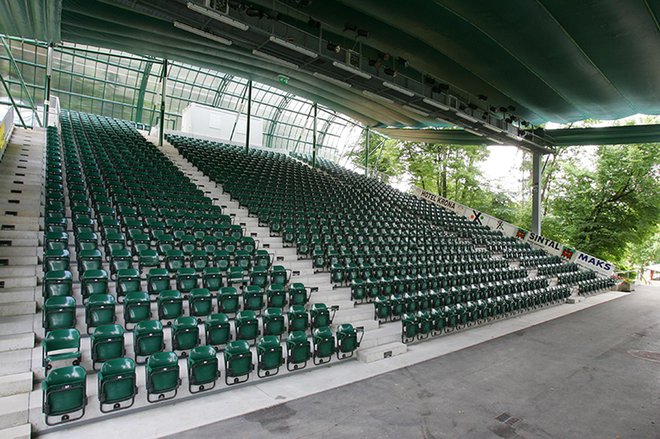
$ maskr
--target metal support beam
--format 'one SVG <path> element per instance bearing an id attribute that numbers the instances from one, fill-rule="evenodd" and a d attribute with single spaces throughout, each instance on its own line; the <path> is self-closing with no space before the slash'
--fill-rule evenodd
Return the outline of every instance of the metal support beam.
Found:
<path id="1" fill-rule="evenodd" d="M 14 100 L 8 85 L 1 73 L 0 74 L 0 82 L 2 82 L 2 84 L 6 92 L 15 111 L 18 116 L 21 123 L 24 128 L 28 128 L 19 110 L 19 107 Z"/>
<path id="2" fill-rule="evenodd" d="M 163 62 L 161 74 L 161 83 L 162 87 L 161 94 L 160 119 L 159 140 L 159 146 L 163 145 L 164 134 L 165 124 L 165 103 L 167 80 L 167 71 L 168 63 L 167 59 L 164 59 Z"/>
<path id="3" fill-rule="evenodd" d="M 232 142 L 241 113 L 242 115 L 243 108 L 245 101 L 245 97 L 247 93 L 249 87 L 245 87 L 243 91 L 243 92 L 238 110 L 236 116 L 229 139 L 230 143 Z"/>
<path id="4" fill-rule="evenodd" d="M 53 67 L 53 63 L 54 49 L 52 44 L 48 46 L 47 53 L 47 60 L 46 71 L 44 101 L 44 125 L 48 127 L 49 119 L 50 98 L 51 86 L 51 82 Z"/>
<path id="5" fill-rule="evenodd" d="M 541 202 L 542 196 L 541 192 L 542 172 L 542 154 L 534 151 L 533 156 L 532 183 L 532 224 L 531 231 L 537 235 L 541 234 L 542 213 L 541 206 Z"/>
<path id="6" fill-rule="evenodd" d="M 370 137 L 370 128 L 366 126 L 365 157 L 365 166 L 364 164 L 365 171 L 365 175 L 368 176 L 369 174 L 369 170 L 368 163 L 369 157 Z"/>
<path id="7" fill-rule="evenodd" d="M 313 138 L 312 163 L 312 167 L 316 168 L 317 148 L 317 108 L 318 106 L 316 102 L 314 102 L 313 107 Z"/>
<path id="8" fill-rule="evenodd" d="M 16 72 L 16 74 L 20 82 L 21 86 L 26 94 L 29 103 L 33 111 L 33 115 L 36 119 L 39 126 L 43 126 L 40 118 L 37 111 L 36 106 L 23 77 L 20 69 L 10 49 L 4 36 L 0 36 L 0 39 L 5 49 L 10 61 Z"/>
<path id="9" fill-rule="evenodd" d="M 249 150 L 250 141 L 251 119 L 251 115 L 252 93 L 252 80 L 248 80 L 248 85 L 247 110 L 246 118 L 247 116 L 246 123 L 246 139 L 245 148 L 246 154 Z"/>
<path id="10" fill-rule="evenodd" d="M 142 118 L 144 105 L 144 101 L 146 90 L 152 67 L 154 63 L 151 61 L 146 61 L 145 65 L 137 98 L 136 106 L 136 110 L 134 120 L 137 123 L 142 123 Z"/>

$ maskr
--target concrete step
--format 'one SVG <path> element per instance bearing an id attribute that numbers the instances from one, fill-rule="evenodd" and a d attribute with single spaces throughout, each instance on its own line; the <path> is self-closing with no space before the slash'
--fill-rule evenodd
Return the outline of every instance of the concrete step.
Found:
<path id="1" fill-rule="evenodd" d="M 18 289 L 4 289 L 0 290 L 0 306 L 4 306 L 13 302 L 23 302 L 32 301 L 36 298 L 35 294 L 41 295 L 41 290 L 37 288 L 20 288 Z"/>
<path id="2" fill-rule="evenodd" d="M 36 310 L 36 303 L 34 300 L 14 302 L 2 303 L 2 293 L 0 293 L 0 316 L 17 316 L 24 315 L 35 314 Z"/>
<path id="3" fill-rule="evenodd" d="M 4 256 L 0 255 L 0 266 L 26 266 L 30 265 L 35 266 L 39 263 L 36 254 L 33 256 Z"/>
<path id="4" fill-rule="evenodd" d="M 372 330 L 365 332 L 365 335 L 360 348 L 369 348 L 395 342 L 401 342 L 401 322 L 389 322 L 382 325 L 377 329 Z"/>
<path id="5" fill-rule="evenodd" d="M 31 239 L 36 241 L 40 238 L 41 233 L 37 231 L 29 231 L 7 230 L 0 230 L 0 240 L 23 239 Z"/>
<path id="6" fill-rule="evenodd" d="M 27 217 L 25 216 L 21 217 L 13 215 L 8 215 L 1 211 L 0 212 L 0 229 L 4 228 L 6 231 L 8 226 L 13 226 L 13 230 L 30 231 L 38 231 L 40 226 L 44 222 L 38 217 L 33 216 L 31 217 Z"/>
<path id="7" fill-rule="evenodd" d="M 24 372 L 10 375 L 0 376 L 0 397 L 4 397 L 22 393 L 26 393 L 32 390 L 33 379 L 32 372 Z"/>
<path id="8" fill-rule="evenodd" d="M 0 437 L 4 439 L 30 439 L 32 436 L 32 427 L 30 423 L 26 423 L 21 425 L 0 430 Z"/>
<path id="9" fill-rule="evenodd" d="M 407 352 L 407 345 L 400 342 L 393 342 L 365 349 L 361 347 L 357 353 L 357 359 L 365 363 L 369 363 L 380 360 L 403 354 Z"/>
<path id="10" fill-rule="evenodd" d="M 0 429 L 6 429 L 12 427 L 20 426 L 26 424 L 28 421 L 29 393 L 21 393 L 15 395 L 0 397 Z"/>
<path id="11" fill-rule="evenodd" d="M 31 370 L 33 349 L 34 341 L 30 346 L 22 349 L 0 352 L 0 376 L 17 374 Z M 30 334 L 33 341 L 34 339 L 34 334 Z"/>
<path id="12" fill-rule="evenodd" d="M 36 246 L 24 247 L 0 246 L 0 258 L 30 257 L 38 256 L 38 249 Z"/>
<path id="13" fill-rule="evenodd" d="M 17 316 L 6 316 L 0 317 L 0 336 L 11 336 L 15 334 L 28 333 L 32 333 L 33 329 L 33 321 L 34 319 L 32 315 L 21 315 Z"/>
<path id="14" fill-rule="evenodd" d="M 29 277 L 10 277 L 4 278 L 0 277 L 0 292 L 4 289 L 15 289 L 22 288 L 37 287 L 37 279 L 36 275 Z"/>
<path id="15" fill-rule="evenodd" d="M 37 265 L 24 265 L 14 266 L 8 265 L 6 266 L 0 266 L 0 279 L 6 278 L 21 277 L 35 277 L 37 274 Z"/>

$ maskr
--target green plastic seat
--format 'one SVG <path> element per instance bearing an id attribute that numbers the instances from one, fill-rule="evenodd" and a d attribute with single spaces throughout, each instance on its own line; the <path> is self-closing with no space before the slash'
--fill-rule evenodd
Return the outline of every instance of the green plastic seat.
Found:
<path id="1" fill-rule="evenodd" d="M 307 304 L 311 296 L 311 290 L 305 287 L 304 283 L 291 283 L 288 288 L 289 300 L 289 305 L 299 305 L 303 306 Z"/>
<path id="2" fill-rule="evenodd" d="M 313 303 L 310 309 L 311 327 L 315 329 L 316 328 L 325 327 L 331 325 L 335 314 L 338 308 L 338 307 L 332 305 L 329 309 L 324 303 Z"/>
<path id="3" fill-rule="evenodd" d="M 375 318 L 379 320 L 379 322 L 383 322 L 388 320 L 391 316 L 391 311 L 392 307 L 389 298 L 385 296 L 378 296 L 374 302 Z"/>
<path id="4" fill-rule="evenodd" d="M 402 343 L 409 343 L 415 340 L 419 333 L 419 322 L 416 315 L 413 313 L 404 313 L 401 318 L 402 326 Z"/>
<path id="5" fill-rule="evenodd" d="M 254 366 L 252 359 L 252 353 L 249 344 L 243 340 L 235 340 L 228 343 L 224 352 L 225 382 L 228 385 L 238 384 L 248 381 Z"/>
<path id="6" fill-rule="evenodd" d="M 228 286 L 232 286 L 236 284 L 246 285 L 249 279 L 245 277 L 244 270 L 240 267 L 232 266 L 228 268 L 226 278 L 226 282 Z"/>
<path id="7" fill-rule="evenodd" d="M 271 335 L 266 335 L 258 339 L 257 346 L 257 374 L 259 378 L 277 375 L 281 366 L 284 364 L 283 350 L 281 345 L 279 336 Z"/>
<path id="8" fill-rule="evenodd" d="M 243 309 L 246 310 L 253 311 L 257 313 L 261 313 L 261 310 L 264 306 L 264 296 L 262 288 L 256 285 L 249 285 L 244 287 L 243 292 Z"/>
<path id="9" fill-rule="evenodd" d="M 190 393 L 198 393 L 202 391 L 214 389 L 217 379 L 220 377 L 219 364 L 216 350 L 211 346 L 198 346 L 191 350 L 190 354 L 187 361 L 188 371 L 188 381 Z"/>
<path id="10" fill-rule="evenodd" d="M 238 312 L 235 319 L 236 333 L 236 340 L 256 340 L 259 335 L 259 325 L 255 312 L 250 310 L 245 310 Z"/>
<path id="11" fill-rule="evenodd" d="M 118 302 L 123 304 L 123 300 L 127 293 L 141 291 L 141 280 L 140 272 L 136 269 L 130 268 L 128 269 L 121 269 L 116 272 L 116 289 Z"/>
<path id="12" fill-rule="evenodd" d="M 47 333 L 42 343 L 42 365 L 45 369 L 47 375 L 49 370 L 53 367 L 53 363 L 57 361 L 66 361 L 71 360 L 73 365 L 78 365 L 81 359 L 80 344 L 80 333 L 75 329 L 57 329 Z"/>
<path id="13" fill-rule="evenodd" d="M 153 268 L 148 271 L 147 277 L 147 291 L 151 294 L 157 295 L 162 291 L 170 289 L 170 278 L 169 274 L 167 270 L 162 268 Z"/>
<path id="14" fill-rule="evenodd" d="M 45 415 L 45 421 L 48 426 L 51 426 L 79 419 L 84 416 L 87 401 L 86 392 L 86 373 L 83 367 L 77 366 L 67 366 L 55 369 L 50 373 L 42 383 L 42 410 Z M 59 417 L 59 422 L 53 422 L 52 417 Z M 80 412 L 80 415 L 72 418 L 72 414 Z"/>
<path id="15" fill-rule="evenodd" d="M 202 275 L 202 286 L 212 292 L 219 291 L 223 286 L 223 277 L 221 269 L 217 267 L 208 267 L 203 270 Z"/>
<path id="16" fill-rule="evenodd" d="M 92 294 L 89 298 L 85 306 L 85 317 L 87 328 L 87 333 L 90 334 L 92 329 L 102 325 L 114 324 L 116 320 L 115 311 L 115 300 L 113 296 L 108 294 Z"/>
<path id="17" fill-rule="evenodd" d="M 217 297 L 218 307 L 218 311 L 222 313 L 229 314 L 235 314 L 239 311 L 240 307 L 240 295 L 236 289 L 231 286 L 221 288 L 221 289 Z"/>
<path id="18" fill-rule="evenodd" d="M 114 358 L 104 362 L 98 374 L 98 395 L 101 412 L 106 413 L 113 411 L 129 408 L 134 404 L 135 397 L 138 392 L 135 362 L 129 358 Z M 108 408 L 111 404 L 112 408 Z M 121 404 L 127 402 L 127 404 Z"/>
<path id="19" fill-rule="evenodd" d="M 286 342 L 287 350 L 287 369 L 291 371 L 305 368 L 309 360 L 312 356 L 311 347 L 306 332 L 301 330 L 302 331 L 297 331 L 289 332 Z"/>
<path id="20" fill-rule="evenodd" d="M 165 269 L 170 273 L 176 273 L 180 269 L 185 267 L 185 257 L 184 253 L 180 250 L 176 249 L 170 249 L 165 254 Z"/>
<path id="21" fill-rule="evenodd" d="M 284 308 L 287 304 L 287 292 L 284 285 L 278 284 L 273 284 L 268 287 L 266 292 L 267 302 L 267 306 L 269 307 Z"/>
<path id="22" fill-rule="evenodd" d="M 336 332 L 336 338 L 337 344 L 336 348 L 337 359 L 351 358 L 356 350 L 360 345 L 364 334 L 364 327 L 354 327 L 350 324 L 347 323 L 338 325 Z"/>
<path id="23" fill-rule="evenodd" d="M 220 346 L 226 345 L 231 339 L 231 330 L 228 315 L 221 313 L 217 313 L 209 316 L 205 322 L 205 341 L 207 345 L 215 346 L 217 348 Z"/>
<path id="24" fill-rule="evenodd" d="M 278 265 L 273 265 L 270 270 L 270 283 L 275 284 L 286 285 L 289 281 L 290 276 L 288 270 L 284 266 Z"/>
<path id="25" fill-rule="evenodd" d="M 55 296 L 47 299 L 44 303 L 42 314 L 42 325 L 45 331 L 51 331 L 49 330 L 75 328 L 76 324 L 76 303 L 74 298 L 70 296 Z"/>
<path id="26" fill-rule="evenodd" d="M 146 292 L 130 292 L 125 297 L 123 303 L 124 313 L 124 325 L 128 331 L 130 330 L 129 325 L 133 325 L 142 321 L 151 319 L 152 314 L 151 311 L 151 304 L 149 296 Z"/>
<path id="27" fill-rule="evenodd" d="M 68 249 L 68 233 L 64 232 L 51 232 L 46 234 L 45 241 L 45 250 L 64 250 Z"/>
<path id="28" fill-rule="evenodd" d="M 176 318 L 172 324 L 171 336 L 172 338 L 172 350 L 174 351 L 187 351 L 199 345 L 201 341 L 199 335 L 199 331 L 196 318 L 187 316 Z M 183 352 L 182 356 L 188 355 L 184 352 Z"/>
<path id="29" fill-rule="evenodd" d="M 102 363 L 108 360 L 122 357 L 125 355 L 124 338 L 124 330 L 121 325 L 112 324 L 97 327 L 94 331 L 90 338 L 92 364 L 94 371 L 97 363 Z"/>
<path id="30" fill-rule="evenodd" d="M 284 316 L 282 313 L 282 309 L 277 307 L 270 307 L 265 309 L 261 317 L 262 321 L 263 333 L 264 336 L 275 336 L 279 339 L 286 329 Z"/>
<path id="31" fill-rule="evenodd" d="M 81 292 L 84 302 L 93 294 L 108 294 L 108 275 L 106 271 L 102 270 L 87 270 L 82 274 L 81 281 Z"/>
<path id="32" fill-rule="evenodd" d="M 200 322 L 202 317 L 206 317 L 213 312 L 213 298 L 210 291 L 205 288 L 198 288 L 190 291 L 188 298 L 189 312 L 191 317 L 197 317 Z"/>
<path id="33" fill-rule="evenodd" d="M 56 271 L 62 271 L 69 270 L 70 264 L 70 253 L 68 249 L 55 249 L 53 250 L 45 250 L 44 254 L 43 267 L 45 272 Z"/>
<path id="34" fill-rule="evenodd" d="M 42 296 L 46 299 L 59 296 L 71 296 L 73 291 L 73 280 L 71 272 L 67 270 L 49 270 L 44 276 L 42 290 Z"/>
<path id="35" fill-rule="evenodd" d="M 117 250 L 113 250 L 110 254 L 110 274 L 112 279 L 116 278 L 116 273 L 120 270 L 133 268 L 133 259 L 131 251 L 128 249 L 121 249 Z"/>
<path id="36" fill-rule="evenodd" d="M 266 288 L 268 281 L 268 272 L 266 268 L 262 266 L 255 266 L 250 274 L 249 279 L 251 285 L 255 285 L 261 288 Z"/>
<path id="37" fill-rule="evenodd" d="M 160 321 L 154 320 L 145 320 L 136 324 L 133 330 L 134 346 L 134 355 L 135 359 L 138 364 L 144 364 L 144 361 L 139 361 L 140 358 L 148 357 L 155 353 L 160 352 L 165 348 L 163 332 L 163 327 Z"/>
<path id="38" fill-rule="evenodd" d="M 272 258 L 270 253 L 266 250 L 256 250 L 254 257 L 254 266 L 262 267 L 267 270 L 269 269 L 272 263 Z"/>
<path id="39" fill-rule="evenodd" d="M 146 248 L 148 249 L 142 249 L 138 251 L 138 263 L 140 271 L 143 272 L 145 268 L 160 268 L 160 261 L 159 256 L 157 251 L 152 249 Z"/>
<path id="40" fill-rule="evenodd" d="M 78 268 L 79 274 L 82 274 L 89 270 L 98 270 L 102 269 L 102 256 L 101 252 L 97 249 L 89 249 L 85 250 L 82 250 L 77 253 Z"/>
<path id="41" fill-rule="evenodd" d="M 312 333 L 313 355 L 313 361 L 315 365 L 327 363 L 331 360 L 333 355 L 335 352 L 335 338 L 329 326 L 314 329 Z"/>
<path id="42" fill-rule="evenodd" d="M 146 378 L 147 398 L 148 402 L 152 403 L 171 399 L 175 397 L 181 384 L 180 373 L 177 355 L 173 352 L 157 352 L 149 357 L 145 369 Z M 156 395 L 155 399 L 152 398 Z"/>
<path id="43" fill-rule="evenodd" d="M 157 298 L 158 319 L 167 321 L 168 325 L 171 324 L 171 321 L 183 315 L 183 296 L 178 290 L 166 290 L 160 292 Z"/>
<path id="44" fill-rule="evenodd" d="M 186 294 L 193 289 L 198 288 L 199 277 L 195 269 L 189 268 L 184 267 L 179 269 L 176 274 L 176 288 L 182 293 Z"/>
<path id="45" fill-rule="evenodd" d="M 310 326 L 310 322 L 309 315 L 303 306 L 299 305 L 294 305 L 289 307 L 288 316 L 288 332 L 301 331 L 306 331 Z"/>

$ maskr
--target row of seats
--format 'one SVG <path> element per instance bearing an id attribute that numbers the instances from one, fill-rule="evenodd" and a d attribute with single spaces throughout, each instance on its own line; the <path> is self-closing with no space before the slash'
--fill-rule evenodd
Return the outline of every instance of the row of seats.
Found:
<path id="1" fill-rule="evenodd" d="M 256 344 L 256 365 L 248 342 L 244 340 L 229 341 L 223 353 L 224 379 L 227 386 L 247 382 L 255 368 L 258 377 L 263 378 L 277 375 L 284 364 L 291 371 L 305 368 L 310 359 L 317 365 L 328 363 L 335 354 L 338 359 L 351 358 L 359 345 L 362 337 L 360 328 L 354 328 L 349 323 L 338 326 L 335 335 L 328 326 L 314 329 L 311 343 L 304 331 L 294 331 L 288 335 L 284 349 L 278 336 L 268 335 L 260 337 Z M 53 346 L 60 352 L 45 357 L 49 362 L 74 359 L 74 365 L 61 367 L 53 370 L 42 383 L 43 405 L 47 426 L 82 418 L 87 404 L 86 380 L 87 374 L 84 368 L 78 365 L 80 361 L 79 341 L 72 329 L 69 337 L 74 344 Z M 105 413 L 132 407 L 138 393 L 136 363 L 132 358 L 124 357 L 123 334 L 119 325 L 98 328 L 103 330 L 92 351 L 103 363 L 97 375 L 98 397 L 101 412 Z M 146 382 L 146 398 L 149 404 L 174 398 L 181 384 L 179 358 L 174 351 L 163 351 L 162 333 L 160 338 L 155 334 L 159 331 L 152 329 L 139 338 L 136 331 L 136 344 L 145 350 L 150 350 L 144 371 Z M 192 347 L 186 361 L 188 387 L 191 394 L 214 389 L 221 374 L 216 348 L 206 345 Z M 160 322 L 152 322 L 156 327 Z"/>

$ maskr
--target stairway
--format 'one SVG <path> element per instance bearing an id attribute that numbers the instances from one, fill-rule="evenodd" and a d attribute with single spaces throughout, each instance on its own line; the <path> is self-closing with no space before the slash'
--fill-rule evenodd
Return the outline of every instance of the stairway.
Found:
<path id="1" fill-rule="evenodd" d="M 42 276 L 39 260 L 42 255 L 40 226 L 44 223 L 41 217 L 43 209 L 43 189 L 45 153 L 45 130 L 38 128 L 31 130 L 15 128 L 0 165 L 0 436 L 9 438 L 30 437 L 31 427 L 28 421 L 29 397 L 33 386 L 32 357 L 35 340 L 35 325 L 39 320 L 35 318 L 36 300 L 40 295 L 38 280 Z"/>
<path id="2" fill-rule="evenodd" d="M 259 225 L 258 218 L 250 216 L 248 210 L 240 206 L 236 200 L 232 200 L 228 193 L 224 193 L 221 186 L 212 181 L 181 155 L 175 147 L 164 140 L 161 151 L 191 179 L 215 204 L 223 207 L 224 212 L 234 218 L 234 222 L 244 227 L 246 233 L 258 241 L 260 247 L 268 250 L 275 255 L 275 263 L 280 263 L 292 271 L 291 282 L 300 282 L 312 289 L 310 303 L 325 303 L 328 307 L 335 305 L 339 307 L 336 313 L 333 326 L 343 323 L 350 323 L 354 326 L 364 326 L 365 333 L 358 355 L 359 359 L 369 362 L 404 353 L 407 349 L 405 344 L 401 343 L 401 326 L 393 324 L 380 327 L 374 316 L 374 308 L 372 304 L 356 304 L 352 301 L 349 287 L 333 288 L 329 272 L 315 273 L 310 259 L 298 259 L 295 247 L 285 247 L 280 236 L 270 236 L 270 229 Z M 146 139 L 157 145 L 157 137 L 146 135 Z"/>

